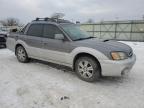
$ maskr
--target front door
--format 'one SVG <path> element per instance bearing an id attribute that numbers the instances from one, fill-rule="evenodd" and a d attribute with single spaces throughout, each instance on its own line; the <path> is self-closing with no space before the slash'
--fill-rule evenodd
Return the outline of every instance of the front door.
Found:
<path id="1" fill-rule="evenodd" d="M 47 25 L 44 25 L 43 40 L 42 38 L 43 48 L 44 50 L 43 55 L 44 59 L 51 60 L 57 62 L 65 63 L 67 62 L 67 58 L 69 54 L 68 53 L 65 49 L 64 47 L 67 43 L 68 41 L 59 40 L 55 39 L 55 34 L 63 34 L 62 32 L 57 26 L 49 24 L 45 24 Z"/>

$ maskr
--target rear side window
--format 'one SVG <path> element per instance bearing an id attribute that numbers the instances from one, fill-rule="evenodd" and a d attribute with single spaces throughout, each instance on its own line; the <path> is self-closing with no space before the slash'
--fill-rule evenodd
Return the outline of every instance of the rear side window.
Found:
<path id="1" fill-rule="evenodd" d="M 42 37 L 43 31 L 43 25 L 41 24 L 32 24 L 29 28 L 27 34 L 28 35 L 33 36 Z"/>
<path id="2" fill-rule="evenodd" d="M 54 39 L 55 34 L 62 34 L 62 33 L 57 26 L 49 24 L 50 25 L 44 25 L 44 31 L 43 36 L 47 38 Z"/>

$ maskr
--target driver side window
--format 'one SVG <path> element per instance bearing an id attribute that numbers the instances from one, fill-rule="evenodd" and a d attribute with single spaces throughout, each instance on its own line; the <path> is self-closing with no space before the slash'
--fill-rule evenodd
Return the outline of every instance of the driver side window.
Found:
<path id="1" fill-rule="evenodd" d="M 45 25 L 44 24 L 44 28 L 43 37 L 53 39 L 55 38 L 55 34 L 63 34 L 59 29 L 57 26 L 49 24 Z"/>

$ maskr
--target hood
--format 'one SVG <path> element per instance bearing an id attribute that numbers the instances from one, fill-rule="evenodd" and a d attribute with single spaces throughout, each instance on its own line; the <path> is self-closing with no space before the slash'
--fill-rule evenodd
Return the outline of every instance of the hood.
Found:
<path id="1" fill-rule="evenodd" d="M 101 52 L 111 59 L 111 57 L 110 53 L 114 51 L 119 51 L 117 52 L 121 51 L 119 52 L 124 52 L 128 55 L 127 56 L 131 55 L 132 51 L 133 52 L 131 47 L 123 43 L 111 40 L 105 40 L 94 38 L 90 39 L 83 40 L 77 41 L 75 41 L 75 45 L 81 46 L 83 47 L 87 47 L 95 49 Z"/>

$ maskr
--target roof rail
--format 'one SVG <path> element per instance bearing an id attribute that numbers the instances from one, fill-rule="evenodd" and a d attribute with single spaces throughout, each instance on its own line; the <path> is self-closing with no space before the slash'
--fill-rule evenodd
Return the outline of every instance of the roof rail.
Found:
<path id="1" fill-rule="evenodd" d="M 36 18 L 35 22 L 36 21 L 48 21 L 52 20 L 55 21 L 55 20 L 51 18 L 46 17 L 44 18 Z"/>
<path id="2" fill-rule="evenodd" d="M 49 21 L 59 23 L 73 23 L 67 20 L 55 18 L 50 18 L 46 17 L 44 18 L 37 18 L 33 21 Z"/>

